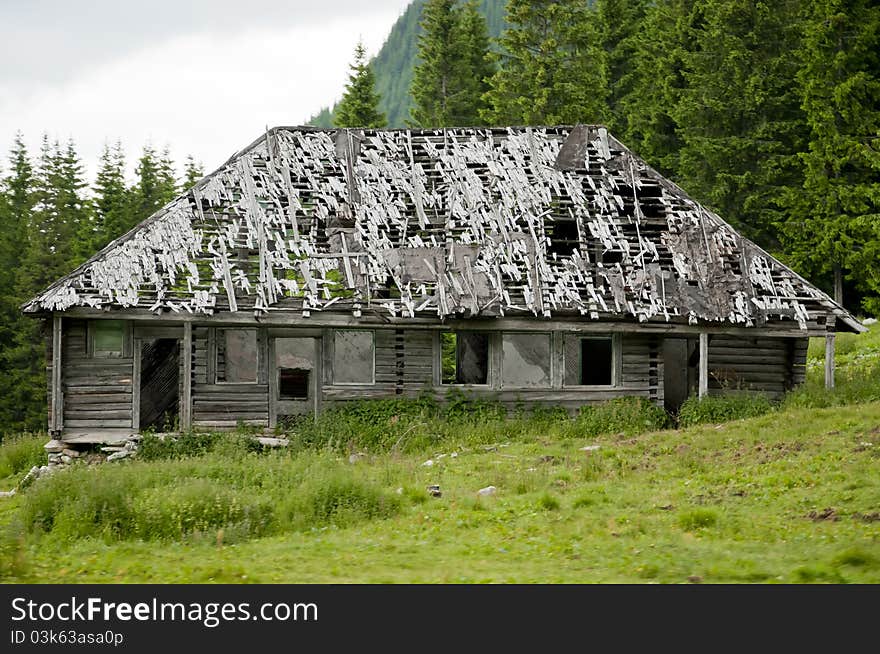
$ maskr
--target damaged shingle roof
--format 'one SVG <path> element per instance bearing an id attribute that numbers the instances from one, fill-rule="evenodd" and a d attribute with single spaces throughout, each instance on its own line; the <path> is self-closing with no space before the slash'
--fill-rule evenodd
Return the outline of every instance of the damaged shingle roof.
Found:
<path id="1" fill-rule="evenodd" d="M 743 237 L 648 166 L 599 126 L 414 130 L 328 130 L 276 127 L 186 192 L 31 301 L 25 311 L 61 311 L 78 306 L 183 311 L 210 314 L 223 311 L 320 310 L 377 311 L 396 316 L 582 315 L 589 318 L 709 321 L 749 326 L 770 321 L 793 321 L 804 327 L 819 316 L 836 315 L 854 330 L 859 324 L 830 298 Z"/>

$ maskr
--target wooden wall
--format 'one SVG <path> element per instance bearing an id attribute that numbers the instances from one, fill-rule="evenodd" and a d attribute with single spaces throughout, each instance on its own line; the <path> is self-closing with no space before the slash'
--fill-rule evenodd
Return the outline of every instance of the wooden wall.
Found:
<path id="1" fill-rule="evenodd" d="M 615 384 L 607 387 L 563 387 L 562 359 L 564 332 L 554 332 L 552 339 L 553 372 L 549 388 L 505 389 L 499 384 L 501 332 L 490 333 L 490 383 L 485 386 L 449 386 L 440 384 L 438 331 L 428 329 L 375 329 L 375 384 L 333 384 L 331 330 L 309 331 L 308 336 L 323 336 L 323 382 L 318 402 L 322 407 L 357 399 L 415 396 L 427 391 L 441 401 L 451 388 L 459 388 L 477 397 L 497 400 L 511 408 L 522 402 L 557 405 L 573 410 L 582 405 L 624 396 L 642 397 L 662 406 L 664 378 L 662 349 L 663 335 L 628 333 L 615 335 Z M 89 358 L 87 321 L 66 318 L 63 322 L 62 355 L 62 382 L 65 431 L 132 428 L 132 385 L 138 376 L 133 375 L 132 334 L 127 335 L 124 356 L 119 358 Z M 709 346 L 710 394 L 732 391 L 760 391 L 776 397 L 804 381 L 808 339 L 711 335 Z M 269 426 L 269 330 L 258 327 L 259 362 L 257 383 L 215 383 L 213 329 L 198 325 L 193 328 L 192 367 L 192 412 L 194 428 L 234 428 L 240 424 Z M 150 329 L 171 330 L 153 333 L 134 326 L 134 338 L 178 337 L 182 326 Z M 292 329 L 284 330 L 290 337 L 300 333 Z"/>
<path id="2" fill-rule="evenodd" d="M 261 351 L 257 383 L 215 383 L 213 359 L 215 346 L 214 341 L 216 332 L 206 327 L 193 327 L 193 382 L 192 386 L 193 418 L 193 427 L 204 429 L 212 428 L 229 429 L 234 428 L 240 424 L 267 427 L 269 423 L 268 407 L 269 390 L 266 369 L 267 352 L 266 343 L 266 330 L 258 329 L 258 347 Z"/>
<path id="3" fill-rule="evenodd" d="M 765 393 L 774 398 L 779 398 L 787 391 L 804 382 L 808 338 L 737 337 L 722 335 L 711 335 L 709 342 L 709 393 L 718 395 L 727 392 L 748 391 Z"/>
<path id="4" fill-rule="evenodd" d="M 561 338 L 558 346 L 554 345 L 554 354 L 560 357 L 554 362 L 553 381 L 550 387 L 505 389 L 500 386 L 497 372 L 500 368 L 500 332 L 492 334 L 493 343 L 490 348 L 490 368 L 494 366 L 497 373 L 487 386 L 440 385 L 434 344 L 437 334 L 432 330 L 376 330 L 376 383 L 372 385 L 332 385 L 332 364 L 325 355 L 325 382 L 321 403 L 328 405 L 358 399 L 387 397 L 397 395 L 413 397 L 427 390 L 441 401 L 451 389 L 457 388 L 474 397 L 498 400 L 511 409 L 521 402 L 561 406 L 573 411 L 583 404 L 595 403 L 622 396 L 642 397 L 663 405 L 663 362 L 660 353 L 661 337 L 654 335 L 620 334 L 619 355 L 615 362 L 618 367 L 616 385 L 602 388 L 562 387 Z M 324 342 L 332 336 L 329 330 Z"/>
<path id="5" fill-rule="evenodd" d="M 126 343 L 125 356 L 120 358 L 89 358 L 87 351 L 87 321 L 64 319 L 63 324 L 62 350 L 63 427 L 65 431 L 73 430 L 77 431 L 107 428 L 132 428 L 132 383 L 133 361 L 130 344 Z"/>

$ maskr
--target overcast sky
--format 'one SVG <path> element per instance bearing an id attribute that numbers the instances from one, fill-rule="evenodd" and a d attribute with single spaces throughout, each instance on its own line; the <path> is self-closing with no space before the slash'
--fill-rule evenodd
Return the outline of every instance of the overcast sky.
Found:
<path id="1" fill-rule="evenodd" d="M 6 155 L 16 131 L 21 129 L 33 154 L 44 131 L 61 141 L 73 136 L 91 175 L 104 142 L 121 139 L 132 163 L 145 143 L 170 147 L 175 160 L 182 162 L 186 154 L 193 154 L 210 171 L 260 135 L 266 126 L 302 124 L 341 95 L 357 39 L 362 38 L 370 56 L 376 53 L 409 0 L 133 0 L 0 0 L 0 150 L 3 154 L 2 169 L 7 170 Z"/>

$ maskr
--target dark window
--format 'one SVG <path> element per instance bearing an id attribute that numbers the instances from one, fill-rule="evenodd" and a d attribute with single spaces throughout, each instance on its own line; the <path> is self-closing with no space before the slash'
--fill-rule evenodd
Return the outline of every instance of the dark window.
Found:
<path id="1" fill-rule="evenodd" d="M 489 338 L 487 334 L 482 333 L 466 332 L 449 332 L 441 333 L 441 356 L 442 384 L 469 384 L 486 385 L 488 380 L 488 366 Z"/>
<path id="2" fill-rule="evenodd" d="M 611 338 L 582 338 L 580 345 L 580 385 L 612 385 L 612 375 L 613 347 Z"/>
<path id="3" fill-rule="evenodd" d="M 309 395 L 309 381 L 310 371 L 305 369 L 291 368 L 281 368 L 278 370 L 279 378 L 279 398 L 283 400 L 292 399 L 307 399 Z"/>
<path id="4" fill-rule="evenodd" d="M 583 337 L 575 335 L 566 335 L 564 341 L 564 386 L 609 386 L 614 383 L 613 366 L 614 368 L 613 340 L 610 336 L 606 337 Z"/>

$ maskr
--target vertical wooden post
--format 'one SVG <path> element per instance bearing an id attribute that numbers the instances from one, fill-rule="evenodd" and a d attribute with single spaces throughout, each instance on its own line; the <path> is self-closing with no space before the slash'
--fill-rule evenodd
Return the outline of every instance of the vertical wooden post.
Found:
<path id="1" fill-rule="evenodd" d="M 708 396 L 708 381 L 709 335 L 705 332 L 701 332 L 699 336 L 699 380 L 698 393 L 700 398 Z"/>
<path id="2" fill-rule="evenodd" d="M 825 387 L 829 390 L 833 389 L 835 384 L 834 374 L 835 364 L 835 332 L 830 332 L 826 333 L 825 354 Z"/>
<path id="3" fill-rule="evenodd" d="M 53 313 L 52 363 L 52 419 L 51 430 L 55 433 L 60 433 L 63 427 L 63 401 L 62 378 L 62 317 L 60 313 Z"/>
<path id="4" fill-rule="evenodd" d="M 133 362 L 132 379 L 132 416 L 131 427 L 136 432 L 140 432 L 140 401 L 141 379 L 142 355 L 142 340 L 135 337 L 132 341 L 132 346 L 133 350 L 132 355 Z"/>
<path id="5" fill-rule="evenodd" d="M 189 431 L 192 426 L 192 346 L 193 342 L 191 322 L 184 322 L 184 334 L 182 346 L 182 367 L 183 381 L 182 396 L 180 399 L 180 426 L 182 431 Z"/>
<path id="6" fill-rule="evenodd" d="M 278 372 L 276 362 L 276 338 L 268 336 L 268 354 L 267 358 L 268 380 L 268 425 L 270 429 L 274 429 L 277 425 L 278 381 Z M 311 376 L 311 382 L 313 386 L 315 385 L 316 369 Z M 312 393 L 312 388 L 308 390 Z"/>
<path id="7" fill-rule="evenodd" d="M 434 388 L 441 386 L 442 380 L 442 348 L 440 331 L 435 329 L 436 330 L 432 330 L 432 385 Z"/>

